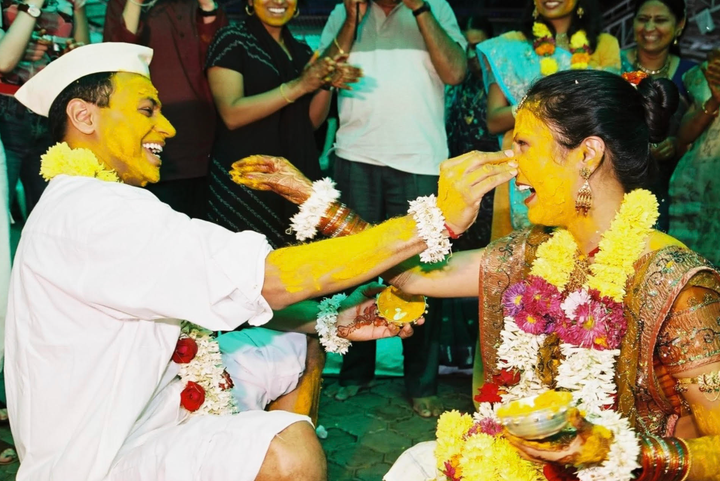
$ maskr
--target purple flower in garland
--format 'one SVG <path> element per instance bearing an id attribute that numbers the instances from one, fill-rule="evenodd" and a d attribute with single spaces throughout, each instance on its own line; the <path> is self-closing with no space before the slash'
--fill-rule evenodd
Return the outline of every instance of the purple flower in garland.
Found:
<path id="1" fill-rule="evenodd" d="M 522 299 L 527 287 L 526 283 L 524 282 L 519 282 L 513 285 L 506 290 L 503 297 L 504 316 L 514 317 L 523 309 Z"/>

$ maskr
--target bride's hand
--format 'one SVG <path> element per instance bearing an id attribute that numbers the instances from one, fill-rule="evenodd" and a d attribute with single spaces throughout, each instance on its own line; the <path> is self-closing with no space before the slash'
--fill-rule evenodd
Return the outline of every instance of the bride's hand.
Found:
<path id="1" fill-rule="evenodd" d="M 232 163 L 231 177 L 234 182 L 255 190 L 271 191 L 298 205 L 304 203 L 310 196 L 312 192 L 312 182 L 285 158 L 260 155 L 253 155 Z"/>
<path id="2" fill-rule="evenodd" d="M 607 458 L 613 438 L 612 433 L 604 427 L 590 423 L 582 416 L 576 408 L 568 410 L 568 421 L 576 430 L 575 435 L 569 436 L 561 435 L 543 440 L 529 440 L 515 436 L 505 430 L 504 435 L 513 446 L 518 449 L 521 456 L 531 461 L 583 467 L 600 464 Z"/>
<path id="3" fill-rule="evenodd" d="M 377 283 L 371 283 L 359 287 L 346 299 L 341 303 L 338 318 L 337 326 L 338 336 L 353 341 L 364 341 L 397 336 L 404 338 L 410 337 L 413 333 L 412 325 L 406 324 L 401 328 L 394 324 L 389 323 L 383 318 L 379 316 L 375 298 L 378 293 L 387 287 Z M 425 321 L 421 317 L 415 324 L 420 325 Z"/>

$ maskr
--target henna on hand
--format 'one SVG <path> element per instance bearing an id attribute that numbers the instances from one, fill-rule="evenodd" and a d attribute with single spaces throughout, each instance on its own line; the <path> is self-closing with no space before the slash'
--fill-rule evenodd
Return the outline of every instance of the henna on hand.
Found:
<path id="1" fill-rule="evenodd" d="M 293 165 L 286 158 L 260 155 L 255 155 L 240 160 L 232 164 L 232 169 L 230 173 L 231 179 L 236 183 L 255 190 L 270 191 L 277 193 L 291 202 L 298 204 L 304 203 L 312 193 L 312 183 Z"/>

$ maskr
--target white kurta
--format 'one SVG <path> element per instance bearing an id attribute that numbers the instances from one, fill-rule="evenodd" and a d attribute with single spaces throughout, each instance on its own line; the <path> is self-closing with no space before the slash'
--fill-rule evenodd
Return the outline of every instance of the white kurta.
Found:
<path id="1" fill-rule="evenodd" d="M 17 480 L 133 480 L 254 480 L 272 436 L 290 424 L 308 418 L 288 413 L 248 412 L 237 416 L 188 418 L 179 405 L 180 384 L 169 361 L 179 335 L 180 318 L 213 330 L 231 330 L 243 322 L 260 326 L 273 316 L 261 293 L 264 276 L 264 259 L 271 249 L 263 236 L 252 232 L 233 233 L 213 224 L 193 219 L 173 211 L 144 189 L 80 177 L 61 176 L 51 181 L 23 230 L 12 275 L 6 334 L 6 377 L 12 432 L 22 461 Z M 224 456 L 228 462 L 216 466 Z M 267 433 L 257 434 L 261 426 Z"/>

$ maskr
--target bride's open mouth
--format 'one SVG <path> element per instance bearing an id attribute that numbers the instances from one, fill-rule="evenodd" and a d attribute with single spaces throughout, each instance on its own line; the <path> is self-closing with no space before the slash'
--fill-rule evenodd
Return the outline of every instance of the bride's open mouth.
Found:
<path id="1" fill-rule="evenodd" d="M 520 183 L 516 183 L 516 186 L 518 190 L 524 194 L 528 194 L 529 192 L 529 195 L 525 198 L 524 203 L 527 204 L 535 197 L 535 190 L 531 185 L 527 184 Z"/>

